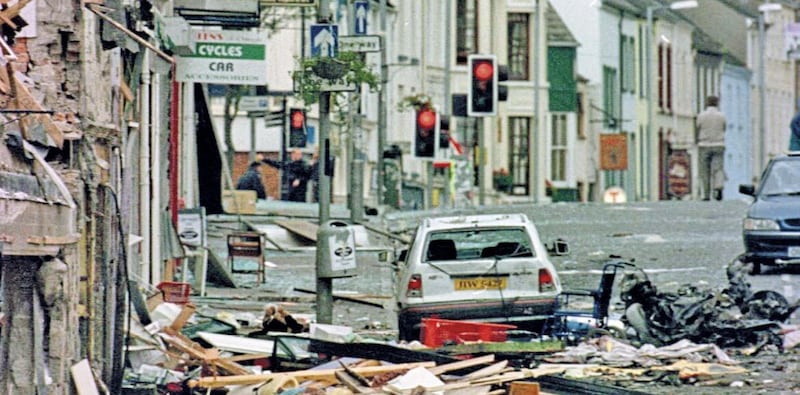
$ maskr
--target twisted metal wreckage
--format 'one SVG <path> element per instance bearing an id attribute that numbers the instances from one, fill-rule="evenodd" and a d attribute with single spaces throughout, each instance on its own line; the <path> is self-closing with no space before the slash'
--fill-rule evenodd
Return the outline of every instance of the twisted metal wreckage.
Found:
<path id="1" fill-rule="evenodd" d="M 660 292 L 642 270 L 629 271 L 622 277 L 620 296 L 625 305 L 624 321 L 635 330 L 640 341 L 658 346 L 671 344 L 684 339 L 699 343 L 713 343 L 722 347 L 739 347 L 753 345 L 760 347 L 769 344 L 782 347 L 781 326 L 800 305 L 800 299 L 791 305 L 782 294 L 769 290 L 753 292 L 747 279 L 748 265 L 737 259 L 726 267 L 726 273 L 729 283 L 725 289 L 699 289 L 693 286 L 685 286 L 675 292 Z"/>

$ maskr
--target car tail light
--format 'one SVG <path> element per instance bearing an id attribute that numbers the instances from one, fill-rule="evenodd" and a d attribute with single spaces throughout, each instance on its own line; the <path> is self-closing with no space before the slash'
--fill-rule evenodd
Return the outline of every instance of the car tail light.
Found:
<path id="1" fill-rule="evenodd" d="M 539 291 L 544 292 L 555 291 L 555 285 L 553 277 L 551 273 L 547 269 L 541 268 L 543 269 L 539 269 L 538 280 L 539 278 Z"/>
<path id="2" fill-rule="evenodd" d="M 412 274 L 408 282 L 407 286 L 406 297 L 422 297 L 422 279 L 420 274 Z"/>

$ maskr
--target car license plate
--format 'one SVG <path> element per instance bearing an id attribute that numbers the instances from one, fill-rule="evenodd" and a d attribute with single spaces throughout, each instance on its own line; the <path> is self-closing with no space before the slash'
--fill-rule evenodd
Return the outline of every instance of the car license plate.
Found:
<path id="1" fill-rule="evenodd" d="M 480 277 L 474 277 L 472 278 L 468 278 L 454 279 L 454 287 L 456 291 L 465 290 L 499 289 L 505 289 L 507 285 L 507 278 L 503 277 L 498 278 Z"/>
<path id="2" fill-rule="evenodd" d="M 791 257 L 800 257 L 800 246 L 796 246 L 792 247 L 788 247 L 788 256 Z"/>

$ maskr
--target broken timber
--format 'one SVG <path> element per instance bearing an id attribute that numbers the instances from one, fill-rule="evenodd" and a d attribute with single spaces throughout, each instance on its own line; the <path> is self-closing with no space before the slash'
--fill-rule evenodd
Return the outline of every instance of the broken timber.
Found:
<path id="1" fill-rule="evenodd" d="M 318 225 L 312 223 L 308 221 L 300 220 L 275 220 L 274 223 L 279 226 L 293 233 L 316 243 L 317 241 L 317 235 Z"/>
<path id="2" fill-rule="evenodd" d="M 249 385 L 262 383 L 272 379 L 278 376 L 287 376 L 292 377 L 298 380 L 320 380 L 338 382 L 335 375 L 337 371 L 343 372 L 345 369 L 328 369 L 324 370 L 307 370 L 260 375 L 246 374 L 229 376 L 205 377 L 188 382 L 191 388 L 199 387 L 212 389 L 224 387 L 230 385 Z M 416 367 L 431 367 L 435 366 L 435 362 L 419 362 L 414 363 L 352 368 L 352 370 L 365 377 L 369 377 L 389 372 L 404 371 L 412 369 Z"/>

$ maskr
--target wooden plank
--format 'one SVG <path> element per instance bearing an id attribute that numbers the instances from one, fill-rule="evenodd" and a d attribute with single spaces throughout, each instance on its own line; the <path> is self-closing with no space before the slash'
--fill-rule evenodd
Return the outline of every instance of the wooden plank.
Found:
<path id="1" fill-rule="evenodd" d="M 37 123 L 42 125 L 43 129 L 50 137 L 58 148 L 63 148 L 63 134 L 60 128 L 54 123 L 49 115 L 39 114 L 30 114 L 20 120 L 20 126 L 23 132 L 23 136 L 29 139 L 25 130 L 29 129 Z M 44 111 L 45 109 L 33 96 L 25 85 L 20 81 L 9 71 L 10 82 L 12 93 L 15 97 L 14 108 L 21 110 L 31 110 Z"/>
<path id="2" fill-rule="evenodd" d="M 356 378 L 350 375 L 345 371 L 335 371 L 335 376 L 339 382 L 339 383 L 343 384 L 354 393 L 359 394 L 363 394 L 373 392 L 372 389 L 364 385 Z"/>
<path id="3" fill-rule="evenodd" d="M 446 372 L 472 367 L 479 365 L 491 363 L 495 361 L 495 356 L 490 354 L 484 356 L 456 362 L 446 364 L 434 367 L 428 370 L 435 375 L 439 375 Z"/>
<path id="4" fill-rule="evenodd" d="M 317 231 L 319 226 L 308 221 L 300 220 L 275 220 L 274 223 L 279 226 L 295 234 L 317 243 Z"/>
<path id="5" fill-rule="evenodd" d="M 194 313 L 196 309 L 193 304 L 185 304 L 179 314 L 171 324 L 169 328 L 176 333 L 181 331 L 181 330 Z"/>
<path id="6" fill-rule="evenodd" d="M 547 354 L 563 350 L 564 347 L 561 341 L 534 341 L 530 342 L 472 342 L 453 345 L 442 346 L 438 350 L 451 355 L 470 354 L 468 355 L 483 354 L 498 354 L 502 355 L 525 354 Z"/>
<path id="7" fill-rule="evenodd" d="M 256 359 L 263 359 L 270 358 L 272 355 L 271 351 L 270 353 L 266 353 L 244 354 L 223 359 L 232 362 L 237 362 L 248 361 Z"/>
<path id="8" fill-rule="evenodd" d="M 87 359 L 83 359 L 70 368 L 71 373 L 78 395 L 99 395 L 99 393 L 91 368 Z"/>
<path id="9" fill-rule="evenodd" d="M 465 379 L 472 380 L 497 374 L 502 372 L 506 367 L 509 361 L 503 360 L 496 363 L 486 367 L 473 372 L 465 376 Z"/>
<path id="10" fill-rule="evenodd" d="M 268 340 L 232 335 L 226 335 L 200 331 L 196 334 L 211 345 L 216 348 L 236 353 L 246 354 L 250 354 L 271 352 L 275 346 L 273 340 Z"/>
<path id="11" fill-rule="evenodd" d="M 491 385 L 485 385 L 483 386 L 472 386 L 464 388 L 452 389 L 445 391 L 445 395 L 485 395 L 490 393 Z M 501 393 L 506 393 L 503 389 Z"/>
<path id="12" fill-rule="evenodd" d="M 215 376 L 205 377 L 195 380 L 191 380 L 188 385 L 192 388 L 199 387 L 211 389 L 224 387 L 230 385 L 248 385 L 262 383 L 273 378 L 277 374 L 264 374 L 260 375 L 249 374 L 245 375 L 223 376 Z M 432 362 L 420 362 L 414 363 L 376 366 L 374 367 L 358 367 L 352 369 L 364 377 L 370 377 L 390 372 L 411 370 L 416 367 L 422 367 L 429 368 L 436 365 Z M 280 373 L 283 375 L 288 375 L 295 378 L 299 381 L 308 380 L 322 380 L 338 382 L 335 376 L 335 372 L 340 371 L 344 371 L 344 369 L 326 369 L 324 370 L 306 370 Z"/>

